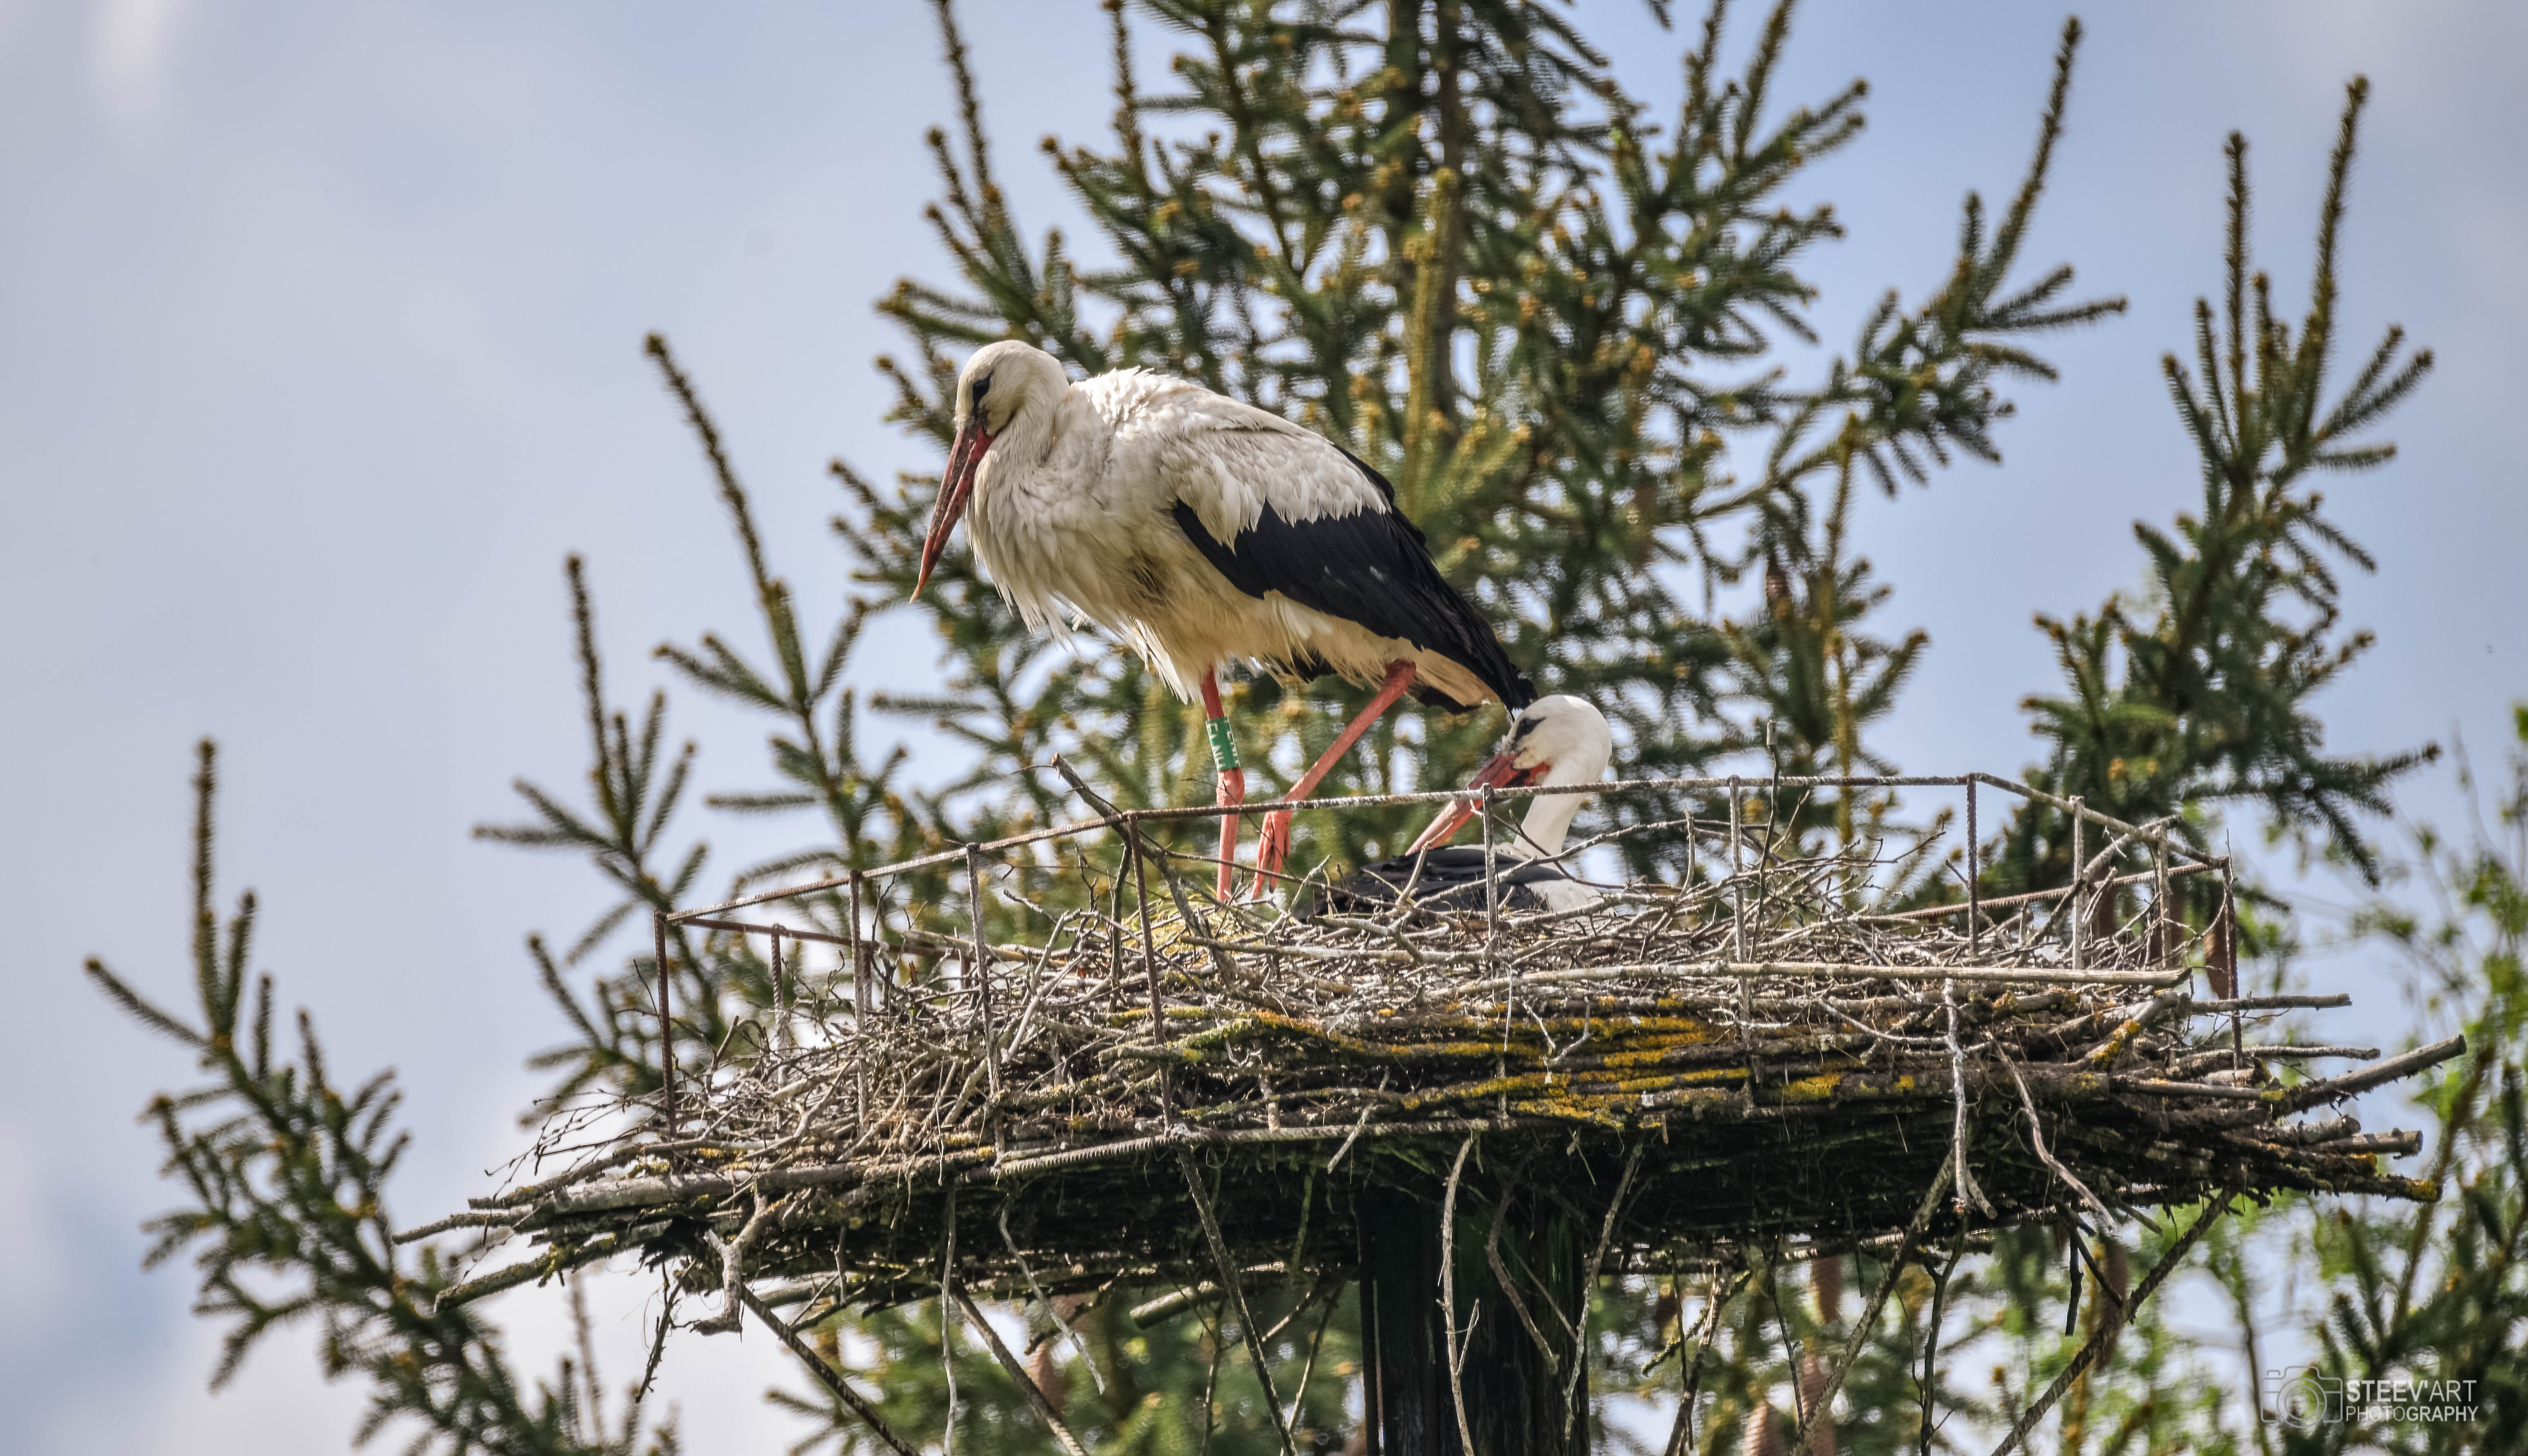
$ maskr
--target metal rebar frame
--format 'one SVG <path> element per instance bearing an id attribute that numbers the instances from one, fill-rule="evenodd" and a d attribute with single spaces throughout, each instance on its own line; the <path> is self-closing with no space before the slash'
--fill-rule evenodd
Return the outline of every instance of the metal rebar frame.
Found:
<path id="1" fill-rule="evenodd" d="M 1131 875 L 1152 1017 L 1163 1015 L 1148 880 L 1150 856 L 1200 861 L 1203 857 L 1164 850 L 1147 840 L 1146 824 L 1213 818 L 1238 811 L 1235 806 L 1202 805 L 1114 811 L 695 908 L 655 914 L 662 1123 L 673 1138 L 678 1109 L 667 938 L 673 928 L 770 938 L 777 1038 L 787 1038 L 794 1010 L 781 941 L 833 945 L 850 958 L 856 1018 L 877 1009 L 872 961 L 881 954 L 955 958 L 972 969 L 962 993 L 977 999 L 985 1074 L 993 1097 L 1000 1095 L 999 1035 L 985 963 L 1011 950 L 987 943 L 984 920 L 984 860 L 1010 851 L 1117 830 Z M 2064 899 L 2057 912 L 2070 953 L 2071 976 L 2030 966 L 1960 968 L 1969 980 L 2079 979 L 2160 986 L 2176 975 L 2085 971 L 2089 918 L 2104 895 L 2123 885 L 2151 883 L 2156 924 L 2175 879 L 2206 872 L 2230 876 L 2230 857 L 2201 854 L 2161 826 L 2136 826 L 2089 807 L 2080 796 L 2060 796 L 1986 772 L 1953 775 L 1769 775 L 1764 782 L 1772 801 L 1785 789 L 1891 790 L 1909 788 L 1963 788 L 1966 801 L 1965 900 L 1890 915 L 1908 920 L 1964 913 L 1970 954 L 1979 953 L 1985 914 Z M 1618 779 L 1598 784 L 1357 795 L 1308 801 L 1301 812 L 1333 815 L 1359 808 L 1473 802 L 1483 826 L 1486 879 L 1487 959 L 1501 912 L 1494 810 L 1509 802 L 1551 796 L 1618 794 L 1631 791 L 1726 793 L 1731 954 L 1728 960 L 1695 964 L 1694 971 L 1752 979 L 1782 974 L 1890 974 L 1888 967 L 1840 967 L 1756 956 L 1747 947 L 1748 883 L 1775 873 L 1769 849 L 1756 866 L 1747 865 L 1745 776 Z M 2072 874 L 2064 886 L 1988 899 L 1981 887 L 1979 787 L 2060 810 L 2071 820 Z M 864 905 L 864 890 L 915 872 L 964 867 L 971 936 L 887 937 Z M 848 917 L 841 934 L 784 922 L 734 918 L 732 913 L 838 891 L 848 894 Z M 2150 869 L 2089 880 L 2084 858 L 2090 824 L 2151 852 Z M 1691 866 L 1696 837 L 1689 818 L 1685 852 Z M 2031 933 L 2023 916 L 2020 943 L 2025 952 Z M 1767 823 L 1778 814 L 1778 803 L 1767 802 Z M 1504 988 L 1515 1005 L 1515 974 Z"/>
<path id="2" fill-rule="evenodd" d="M 1963 775 L 1782 776 L 1766 781 L 1781 788 L 1964 788 L 1979 783 L 2027 801 L 2063 809 L 2079 823 L 2093 824 L 2148 845 L 2164 845 L 2172 853 L 2205 865 L 2227 865 L 2229 857 L 2200 855 L 2162 829 L 2137 826 L 2085 806 L 2080 802 L 1988 773 L 1976 772 Z M 765 891 L 667 915 L 674 924 L 847 886 L 857 874 L 871 881 L 963 861 L 969 845 L 959 846 L 866 870 Z M 1239 806 L 1207 805 L 1125 810 L 975 843 L 971 847 L 988 855 L 1048 841 L 1068 839 L 1129 824 L 1210 818 L 1244 811 Z M 1509 787 L 1495 791 L 1501 802 L 1551 796 L 1610 795 L 1646 790 L 1680 791 L 1733 789 L 1745 782 L 1744 776 L 1720 777 L 1660 777 L 1615 780 L 1584 785 Z M 1301 812 L 1338 812 L 1347 808 L 1414 805 L 1438 806 L 1480 799 L 1480 789 L 1317 798 L 1297 806 Z"/>

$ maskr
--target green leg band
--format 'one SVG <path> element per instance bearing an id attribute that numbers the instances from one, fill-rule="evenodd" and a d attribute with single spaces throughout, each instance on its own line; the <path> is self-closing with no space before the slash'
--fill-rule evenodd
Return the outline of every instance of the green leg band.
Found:
<path id="1" fill-rule="evenodd" d="M 1228 720 L 1222 717 L 1207 719 L 1208 738 L 1217 770 L 1225 772 L 1239 769 L 1241 765 Z"/>

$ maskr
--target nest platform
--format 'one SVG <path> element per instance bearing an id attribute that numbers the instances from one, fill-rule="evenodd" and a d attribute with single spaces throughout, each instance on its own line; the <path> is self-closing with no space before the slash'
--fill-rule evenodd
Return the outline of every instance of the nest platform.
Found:
<path id="1" fill-rule="evenodd" d="M 1442 1199 L 1470 1163 L 1492 1188 L 1519 1179 L 1585 1221 L 1605 1274 L 1833 1252 L 2029 1221 L 2103 1218 L 2228 1193 L 2438 1194 L 2382 1162 L 2417 1148 L 2413 1133 L 2364 1133 L 2336 1104 L 2456 1054 L 2454 1041 L 2381 1061 L 2375 1048 L 2274 1043 L 2268 1022 L 2344 997 L 2222 996 L 2227 863 L 2061 800 L 2100 847 L 2080 886 L 1990 901 L 1938 903 L 1924 885 L 1973 881 L 1973 843 L 1943 844 L 1939 827 L 1899 848 L 1792 858 L 1735 810 L 1743 791 L 1861 784 L 2045 795 L 1980 774 L 1964 779 L 1670 781 L 1685 794 L 1729 789 L 1732 811 L 1653 826 L 1688 838 L 1683 882 L 1609 881 L 1583 910 L 1296 918 L 1271 903 L 1214 900 L 1207 861 L 1169 851 L 1151 831 L 1206 810 L 1112 814 L 661 920 L 725 957 L 766 944 L 777 1010 L 710 1066 L 685 1066 L 660 1094 L 573 1109 L 547 1130 L 548 1170 L 572 1146 L 579 1161 L 413 1234 L 479 1225 L 527 1255 L 447 1290 L 451 1303 L 630 1251 L 679 1267 L 702 1288 L 742 1280 L 765 1304 L 880 1307 L 940 1291 L 944 1266 L 978 1294 L 1041 1297 L 1351 1269 L 1370 1199 Z M 882 884 L 920 872 L 940 888 L 883 904 Z M 983 911 L 1037 932 L 994 939 Z"/>

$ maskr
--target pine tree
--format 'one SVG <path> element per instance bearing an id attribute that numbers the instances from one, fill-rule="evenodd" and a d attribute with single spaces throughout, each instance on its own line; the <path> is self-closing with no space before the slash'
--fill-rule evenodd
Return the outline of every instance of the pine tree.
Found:
<path id="1" fill-rule="evenodd" d="M 2320 213 L 2310 304 L 2296 336 L 2275 312 L 2268 277 L 2250 264 L 2246 141 L 2235 132 L 2228 141 L 2229 198 L 2222 307 L 2197 300 L 2194 374 L 2170 353 L 2162 366 L 2179 417 L 2201 460 L 2202 507 L 2168 530 L 2138 521 L 2133 530 L 2150 562 L 2149 589 L 2065 622 L 2039 617 L 2066 676 L 2063 692 L 2027 701 L 2049 758 L 2037 783 L 2137 824 L 2171 818 L 2194 844 L 2210 843 L 2222 805 L 2257 804 L 2278 830 L 2314 834 L 2325 849 L 2373 871 L 2356 816 L 2386 812 L 2388 783 L 2432 756 L 2429 749 L 2380 755 L 2330 755 L 2310 701 L 2372 646 L 2367 631 L 2342 631 L 2338 561 L 2374 571 L 2373 557 L 2324 514 L 2318 476 L 2371 471 L 2394 458 L 2395 445 L 2357 439 L 2411 393 L 2434 362 L 2428 350 L 2405 354 L 2402 329 L 2391 327 L 2340 395 L 2325 397 L 2336 347 L 2337 251 L 2366 81 L 2348 87 Z M 2014 823 L 1995 880 L 2010 887 L 2063 883 L 2071 874 L 2068 818 L 2040 808 Z"/>
<path id="2" fill-rule="evenodd" d="M 1829 207 L 1791 212 L 1778 199 L 1795 175 L 1858 136 L 1864 84 L 1775 115 L 1770 97 L 1791 10 L 1776 6 L 1740 75 L 1719 70 L 1723 7 L 1712 9 L 1685 60 L 1686 98 L 1664 125 L 1622 91 L 1603 58 L 1551 9 L 1493 0 L 1281 8 L 1233 0 L 1173 0 L 1141 11 L 1145 27 L 1181 40 L 1173 92 L 1144 96 L 1124 5 L 1112 3 L 1118 107 L 1109 146 L 1046 148 L 1117 267 L 1080 266 L 1058 231 L 1032 243 L 1006 206 L 952 10 L 939 10 L 962 126 L 930 136 L 946 196 L 929 214 L 958 270 L 955 286 L 901 284 L 883 306 L 908 332 L 913 362 L 880 361 L 898 388 L 897 419 L 945 445 L 955 371 L 972 345 L 1015 335 L 1089 373 L 1136 365 L 1184 374 L 1326 432 L 1387 474 L 1452 579 L 1484 605 L 1540 687 L 1589 696 L 1618 724 L 1624 757 L 1643 774 L 1689 772 L 1759 744 L 1766 692 L 1743 693 L 1729 644 L 1691 597 L 1771 555 L 1808 564 L 1815 493 L 1862 475 L 1890 492 L 1961 454 L 1992 460 L 2007 380 L 2052 378 L 2027 339 L 2120 310 L 2121 300 L 2066 303 L 2070 267 L 2013 281 L 2059 132 L 2079 27 L 2067 26 L 2028 173 L 1996 223 L 1969 196 L 1955 264 L 1917 308 L 1890 291 L 1869 315 L 1851 351 L 1800 388 L 1764 362 L 1780 338 L 1813 340 L 1802 259 L 1842 233 Z M 931 610 L 949 656 L 951 698 L 928 706 L 1005 768 L 1064 753 L 1099 763 L 1125 806 L 1181 802 L 1200 771 L 1200 718 L 1168 701 L 1132 660 L 1108 651 L 1033 685 L 1036 652 L 987 587 L 960 560 Z M 1480 714 L 1456 722 L 1396 716 L 1346 761 L 1328 793 L 1453 784 L 1500 728 Z M 1258 678 L 1234 695 L 1247 760 L 1291 769 L 1330 741 L 1358 696 Z M 861 578 L 898 599 L 909 591 L 928 479 L 888 494 L 845 469 L 859 519 L 848 529 Z M 1402 809 L 1300 826 L 1300 849 L 1354 863 L 1411 823 Z M 1726 441 L 1752 441 L 1762 467 L 1741 479 L 1722 458 Z M 1617 813 L 1675 818 L 1675 805 L 1643 801 Z"/>
<path id="3" fill-rule="evenodd" d="M 583 1354 L 533 1384 L 517 1378 L 500 1352 L 496 1328 L 471 1310 L 435 1311 L 435 1296 L 457 1276 L 436 1244 L 405 1255 L 409 1232 L 390 1215 L 385 1191 L 410 1136 L 392 1127 L 400 1097 L 388 1071 L 347 1086 L 332 1079 L 310 1015 L 296 1016 L 297 1057 L 275 1038 L 276 991 L 269 974 L 248 978 L 257 910 L 251 891 L 225 921 L 214 903 L 215 751 L 207 741 L 198 749 L 192 864 L 194 1007 L 186 1014 L 162 1009 L 98 961 L 87 962 L 86 974 L 134 1019 L 195 1053 L 203 1083 L 154 1100 L 146 1113 L 167 1151 L 166 1174 L 184 1188 L 188 1205 L 150 1221 L 150 1266 L 189 1253 L 200 1281 L 195 1312 L 228 1325 L 212 1384 L 223 1384 L 276 1329 L 312 1323 L 320 1329 L 320 1362 L 329 1379 L 356 1374 L 370 1382 L 369 1408 L 356 1435 L 363 1441 L 392 1425 L 415 1452 L 497 1453 L 500 1456 L 661 1456 L 679 1449 L 672 1429 L 643 1427 L 641 1407 L 658 1359 L 612 1403 L 587 1351 L 585 1312 L 574 1300 Z"/>

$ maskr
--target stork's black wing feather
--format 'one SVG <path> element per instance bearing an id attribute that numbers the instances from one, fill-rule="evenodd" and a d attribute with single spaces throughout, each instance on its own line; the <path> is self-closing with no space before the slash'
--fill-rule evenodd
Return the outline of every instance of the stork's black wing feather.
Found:
<path id="1" fill-rule="evenodd" d="M 1253 598 L 1275 590 L 1303 605 L 1448 657 L 1489 686 L 1514 714 L 1536 700 L 1535 688 L 1509 659 L 1492 626 L 1475 607 L 1441 576 L 1420 531 L 1394 506 L 1394 490 L 1378 472 L 1345 451 L 1345 456 L 1373 482 L 1390 503 L 1390 509 L 1292 522 L 1266 504 L 1255 527 L 1225 544 L 1212 537 L 1193 508 L 1180 500 L 1172 512 L 1188 539 L 1229 581 Z M 1434 691 L 1419 695 L 1460 709 L 1474 706 Z"/>
<path id="2" fill-rule="evenodd" d="M 1486 907 L 1484 852 L 1480 846 L 1442 846 L 1421 857 L 1416 879 L 1416 857 L 1404 856 L 1377 861 L 1323 891 L 1305 894 L 1294 911 L 1302 921 L 1324 913 L 1356 914 L 1381 912 L 1402 901 L 1408 888 L 1418 909 L 1435 912 L 1481 912 Z M 1499 862 L 1501 908 L 1517 910 L 1542 910 L 1546 905 L 1526 886 L 1570 878 L 1554 864 L 1506 859 Z"/>

